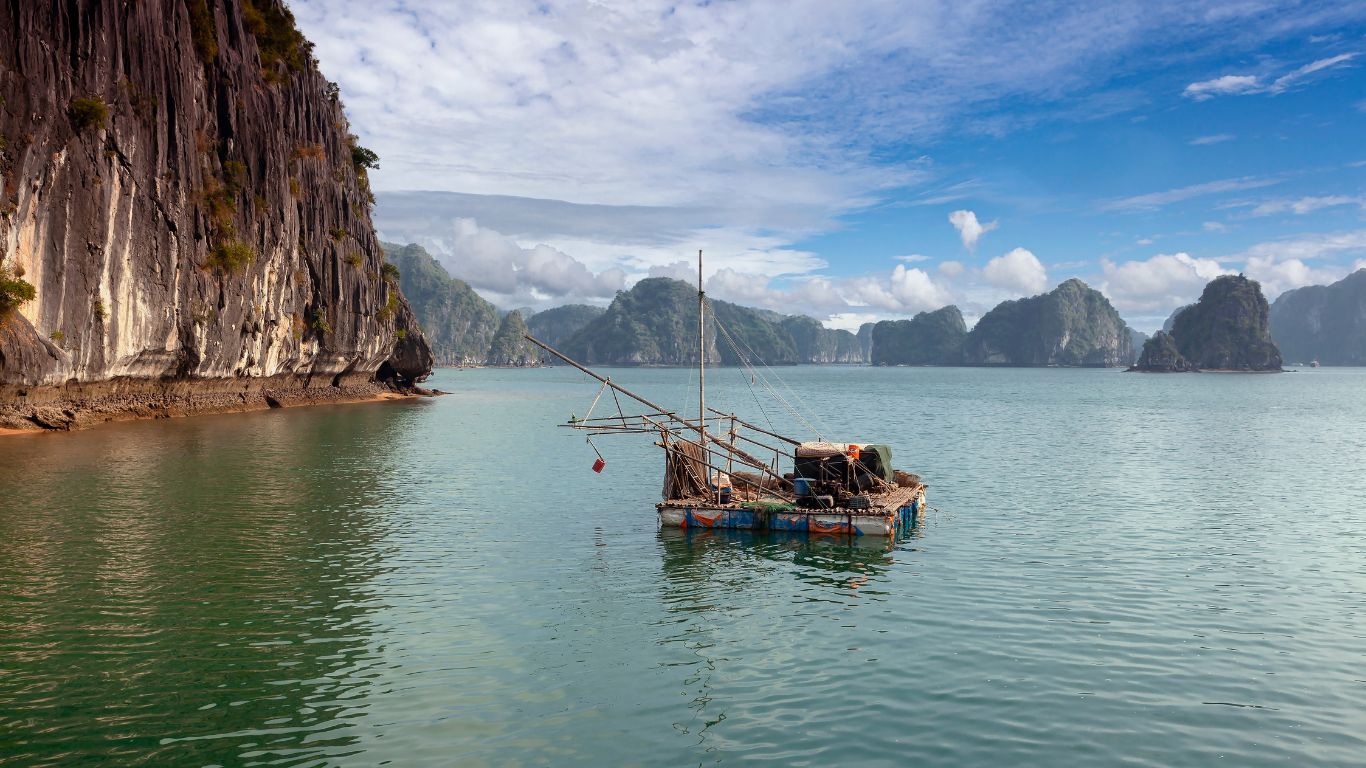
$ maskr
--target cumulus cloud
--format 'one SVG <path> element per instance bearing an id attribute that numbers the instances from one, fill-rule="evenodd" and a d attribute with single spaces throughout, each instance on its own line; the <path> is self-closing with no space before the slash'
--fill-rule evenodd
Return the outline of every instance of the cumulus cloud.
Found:
<path id="1" fill-rule="evenodd" d="M 997 228 L 999 222 L 995 221 L 983 224 L 979 221 L 975 212 L 968 210 L 956 210 L 949 214 L 948 220 L 958 231 L 963 244 L 968 250 L 974 250 L 978 241 L 983 234 Z"/>
<path id="2" fill-rule="evenodd" d="M 965 270 L 965 266 L 960 262 L 952 260 L 947 260 L 939 263 L 937 269 L 942 276 L 952 279 L 962 274 Z"/>
<path id="3" fill-rule="evenodd" d="M 1278 260 L 1270 256 L 1253 256 L 1248 259 L 1244 267 L 1245 274 L 1261 283 L 1264 294 L 1269 300 L 1273 300 L 1286 290 L 1316 284 L 1326 284 L 1340 279 L 1345 273 L 1342 269 L 1333 267 L 1323 268 L 1312 267 L 1299 259 Z"/>
<path id="4" fill-rule="evenodd" d="M 846 289 L 847 301 L 853 304 L 872 307 L 900 314 L 907 314 L 939 308 L 951 302 L 951 294 L 923 270 L 898 264 L 886 278 L 864 277 L 850 280 Z"/>
<path id="5" fill-rule="evenodd" d="M 1041 293 L 1049 286 L 1045 267 L 1033 253 L 1026 249 L 1017 247 L 1004 255 L 991 259 L 982 270 L 983 277 L 993 286 L 1008 291 L 1017 291 L 1029 294 Z"/>
<path id="6" fill-rule="evenodd" d="M 452 275 L 464 280 L 502 305 L 535 304 L 568 296 L 579 298 L 608 298 L 625 286 L 626 273 L 617 267 L 594 273 L 575 258 L 553 247 L 541 243 L 527 248 L 500 232 L 480 226 L 475 220 L 466 218 L 453 221 L 447 237 L 427 239 L 424 243 Z"/>
<path id="7" fill-rule="evenodd" d="M 1208 282 L 1219 275 L 1233 273 L 1212 259 L 1197 259 L 1186 253 L 1158 254 L 1146 260 L 1134 260 L 1118 263 L 1106 259 L 1102 260 L 1103 283 L 1101 289 L 1121 312 L 1128 311 L 1150 312 L 1165 311 L 1195 300 Z"/>

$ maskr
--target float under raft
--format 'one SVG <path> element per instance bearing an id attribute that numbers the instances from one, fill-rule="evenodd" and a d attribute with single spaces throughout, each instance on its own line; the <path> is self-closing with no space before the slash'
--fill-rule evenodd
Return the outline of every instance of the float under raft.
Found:
<path id="1" fill-rule="evenodd" d="M 660 522 L 664 527 L 766 530 L 862 536 L 895 536 L 915 526 L 925 505 L 925 485 L 918 483 L 909 487 L 898 487 L 885 493 L 868 495 L 868 508 L 835 507 L 823 509 L 803 508 L 774 498 L 718 504 L 713 499 L 701 496 L 663 501 L 657 504 Z"/>

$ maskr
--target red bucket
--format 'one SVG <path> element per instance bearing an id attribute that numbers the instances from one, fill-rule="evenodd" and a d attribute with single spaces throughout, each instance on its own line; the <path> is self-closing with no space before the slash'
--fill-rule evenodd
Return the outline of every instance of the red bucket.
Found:
<path id="1" fill-rule="evenodd" d="M 606 463 L 604 459 L 599 456 L 595 461 L 592 466 L 592 470 L 596 473 L 601 473 L 604 468 Z"/>

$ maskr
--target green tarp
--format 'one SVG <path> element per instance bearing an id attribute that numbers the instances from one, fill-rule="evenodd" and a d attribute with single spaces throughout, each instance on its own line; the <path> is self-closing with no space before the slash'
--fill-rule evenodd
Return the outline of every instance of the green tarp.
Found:
<path id="1" fill-rule="evenodd" d="M 890 484 L 895 484 L 890 446 L 884 445 L 869 445 L 861 447 L 860 456 L 860 463 L 864 464 L 874 474 Z M 870 452 L 873 456 L 869 456 Z"/>

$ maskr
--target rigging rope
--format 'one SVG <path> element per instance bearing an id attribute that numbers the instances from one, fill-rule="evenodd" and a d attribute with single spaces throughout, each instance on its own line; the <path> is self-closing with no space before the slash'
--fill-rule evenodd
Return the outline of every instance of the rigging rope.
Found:
<path id="1" fill-rule="evenodd" d="M 801 411 L 772 386 L 763 372 L 754 367 L 751 358 L 755 359 L 809 412 L 809 407 L 792 388 L 770 367 L 743 340 L 737 341 L 713 311 L 712 315 L 714 323 L 743 366 L 748 369 L 753 377 L 760 381 L 771 396 L 781 404 L 788 413 L 803 424 L 821 439 L 825 431 L 804 416 Z M 764 412 L 766 420 L 768 414 Z"/>

